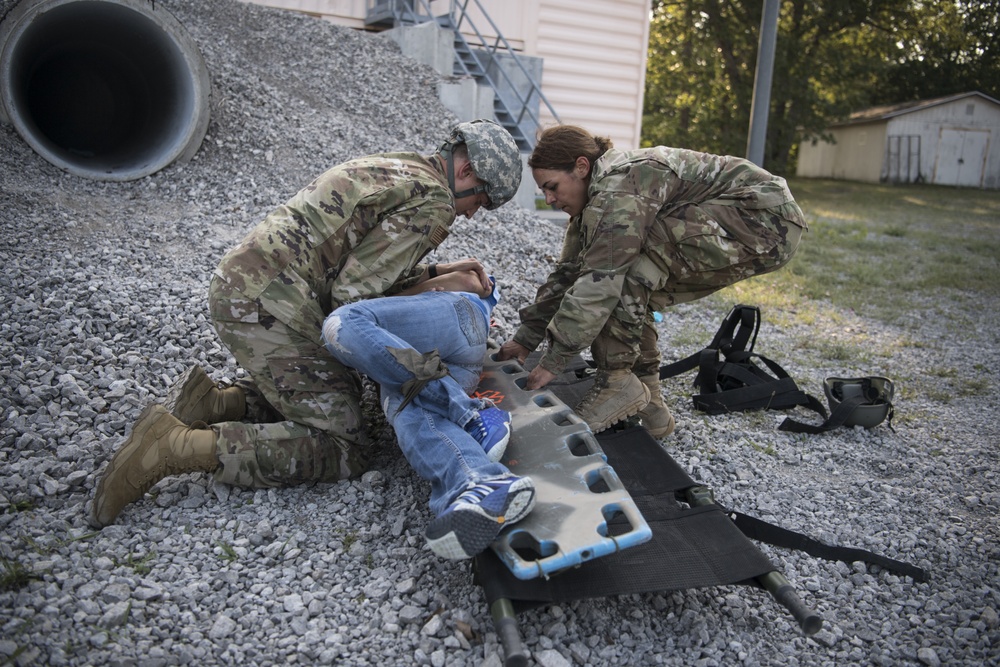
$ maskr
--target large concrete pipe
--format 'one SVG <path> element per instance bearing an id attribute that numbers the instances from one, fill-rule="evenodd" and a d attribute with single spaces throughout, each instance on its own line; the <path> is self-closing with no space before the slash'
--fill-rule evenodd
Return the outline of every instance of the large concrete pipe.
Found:
<path id="1" fill-rule="evenodd" d="M 44 159 L 72 174 L 95 179 L 122 181 L 139 179 L 177 161 L 189 160 L 200 146 L 208 126 L 210 81 L 202 56 L 180 23 L 152 0 L 21 0 L 0 23 L 0 109 L 22 138 Z"/>

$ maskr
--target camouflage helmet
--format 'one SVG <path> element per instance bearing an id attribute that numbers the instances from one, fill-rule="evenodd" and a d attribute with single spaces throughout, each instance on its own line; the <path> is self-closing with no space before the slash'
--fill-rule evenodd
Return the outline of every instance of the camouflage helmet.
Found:
<path id="1" fill-rule="evenodd" d="M 507 130 L 492 120 L 480 119 L 458 124 L 438 152 L 448 160 L 449 182 L 456 199 L 480 192 L 485 192 L 489 199 L 486 209 L 496 209 L 514 197 L 520 185 L 522 173 L 522 166 L 520 152 L 513 138 Z M 454 147 L 462 143 L 466 144 L 471 165 L 477 177 L 486 183 L 485 187 L 458 192 L 454 191 L 453 165 L 451 155 Z"/>

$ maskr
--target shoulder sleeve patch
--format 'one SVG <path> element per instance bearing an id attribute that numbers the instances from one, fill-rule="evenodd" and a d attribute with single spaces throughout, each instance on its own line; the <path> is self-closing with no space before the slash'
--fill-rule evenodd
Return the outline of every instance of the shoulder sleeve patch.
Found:
<path id="1" fill-rule="evenodd" d="M 430 235 L 430 242 L 434 247 L 438 247 L 446 239 L 449 234 L 449 230 L 442 226 L 436 226 L 432 228 Z"/>

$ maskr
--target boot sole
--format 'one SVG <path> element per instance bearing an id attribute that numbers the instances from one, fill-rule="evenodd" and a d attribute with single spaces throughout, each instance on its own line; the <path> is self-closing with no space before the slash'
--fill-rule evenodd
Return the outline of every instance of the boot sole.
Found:
<path id="1" fill-rule="evenodd" d="M 639 397 L 634 401 L 621 408 L 615 413 L 607 419 L 596 424 L 587 423 L 591 430 L 595 434 L 601 432 L 618 422 L 636 414 L 649 403 L 649 396 L 648 389 L 644 388 L 646 391 L 644 395 Z"/>
<path id="2" fill-rule="evenodd" d="M 157 404 L 151 403 L 144 408 L 125 441 L 112 457 L 105 470 L 97 487 L 88 522 L 96 530 L 112 524 L 127 504 L 141 498 L 144 492 L 140 493 L 137 498 L 126 501 L 119 510 L 110 517 L 106 516 L 102 517 L 102 511 L 107 507 L 105 490 L 111 477 L 117 473 L 124 466 L 123 462 L 129 459 L 141 445 L 146 435 L 155 422 L 155 418 L 151 419 L 148 424 L 145 423 L 156 409 Z"/>
<path id="3" fill-rule="evenodd" d="M 656 438 L 660 438 L 670 434 L 675 430 L 676 423 L 674 417 L 665 406 L 657 406 L 653 408 L 652 412 L 660 414 L 659 418 L 652 418 L 650 415 L 649 405 L 637 413 L 642 425 L 650 435 Z M 654 428 L 653 423 L 661 424 Z M 666 414 L 666 419 L 662 419 L 663 414 Z"/>
<path id="4" fill-rule="evenodd" d="M 649 434 L 655 438 L 662 438 L 672 433 L 675 429 L 676 423 L 672 416 L 669 423 L 669 425 L 656 429 L 651 429 L 647 424 L 643 424 Z"/>
<path id="5" fill-rule="evenodd" d="M 188 368 L 169 389 L 163 403 L 165 409 L 182 422 L 188 424 L 200 420 L 206 421 L 202 412 L 197 410 L 190 404 L 189 391 L 204 381 L 203 377 L 208 378 L 200 366 L 195 365 Z"/>

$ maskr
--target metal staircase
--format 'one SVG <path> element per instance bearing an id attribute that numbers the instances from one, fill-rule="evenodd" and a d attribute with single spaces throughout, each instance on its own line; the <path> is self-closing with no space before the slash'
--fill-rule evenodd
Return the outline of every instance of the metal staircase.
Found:
<path id="1" fill-rule="evenodd" d="M 470 77 L 494 90 L 494 113 L 496 121 L 509 131 L 522 151 L 529 151 L 533 148 L 535 132 L 540 125 L 538 110 L 542 103 L 558 123 L 558 115 L 543 94 L 539 83 L 504 37 L 479 0 L 450 0 L 448 14 L 434 15 L 430 2 L 426 0 L 368 0 L 366 26 L 375 30 L 433 22 L 443 29 L 451 31 L 454 36 L 453 46 L 455 54 L 453 75 Z M 486 20 L 496 37 L 488 40 L 473 22 L 468 11 L 470 1 Z M 516 82 L 504 64 L 513 64 L 513 72 L 520 75 Z"/>

